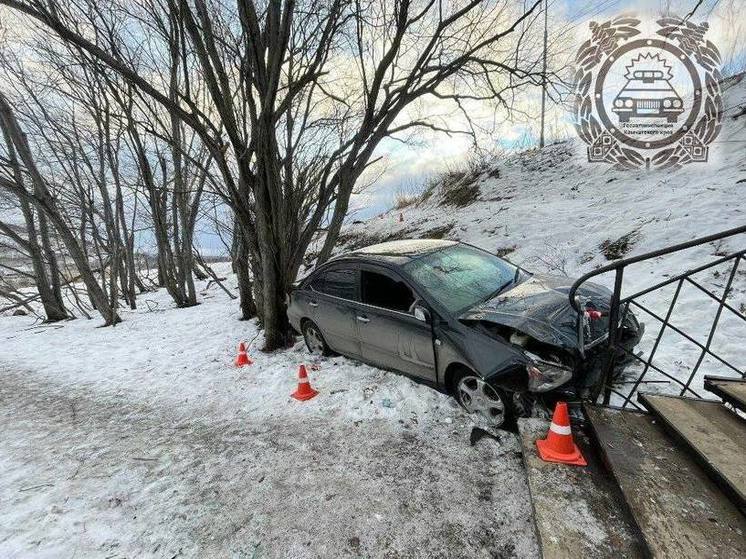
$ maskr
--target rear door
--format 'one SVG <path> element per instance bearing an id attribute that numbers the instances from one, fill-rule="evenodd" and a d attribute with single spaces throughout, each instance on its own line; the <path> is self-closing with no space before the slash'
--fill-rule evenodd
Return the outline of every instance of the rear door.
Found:
<path id="1" fill-rule="evenodd" d="M 317 324 L 330 348 L 339 353 L 354 357 L 360 357 L 361 353 L 355 309 L 356 302 L 359 301 L 359 269 L 351 264 L 328 267 L 311 280 L 308 304 L 310 308 L 309 316 Z"/>
<path id="2" fill-rule="evenodd" d="M 415 319 L 411 308 L 417 297 L 415 293 L 403 279 L 393 272 L 381 267 L 363 264 L 360 270 L 361 303 L 357 307 L 356 315 L 363 359 L 373 364 L 386 368 L 394 369 L 432 382 L 436 382 L 435 363 L 431 325 Z"/>

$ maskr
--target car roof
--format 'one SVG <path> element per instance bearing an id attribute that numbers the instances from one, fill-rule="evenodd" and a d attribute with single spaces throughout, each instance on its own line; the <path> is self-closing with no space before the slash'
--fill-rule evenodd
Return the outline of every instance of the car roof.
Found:
<path id="1" fill-rule="evenodd" d="M 363 247 L 342 255 L 334 259 L 335 261 L 351 257 L 363 257 L 370 260 L 387 262 L 397 264 L 403 264 L 413 259 L 459 243 L 455 241 L 432 239 L 411 239 L 403 240 L 391 241 Z"/>

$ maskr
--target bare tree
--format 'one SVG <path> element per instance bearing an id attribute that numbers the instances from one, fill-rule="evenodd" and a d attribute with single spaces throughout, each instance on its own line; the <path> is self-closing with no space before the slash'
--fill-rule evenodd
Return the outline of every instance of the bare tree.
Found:
<path id="1" fill-rule="evenodd" d="M 26 234 L 25 238 L 10 224 L 0 221 L 0 233 L 9 238 L 19 250 L 23 250 L 32 264 L 34 282 L 37 287 L 46 318 L 50 322 L 62 320 L 69 316 L 62 297 L 61 290 L 60 273 L 56 255 L 52 249 L 46 217 L 42 212 L 38 211 L 38 205 L 30 203 L 28 199 L 19 195 L 16 200 L 24 219 Z M 10 170 L 14 182 L 25 189 L 23 173 L 12 142 L 7 130 L 3 127 L 3 133 L 7 155 L 7 166 Z M 10 291 L 4 290 L 5 296 L 9 297 Z M 23 270 L 12 270 L 23 275 Z M 16 297 L 17 302 L 21 301 Z"/>
<path id="2" fill-rule="evenodd" d="M 109 103 L 96 80 L 95 69 L 88 64 L 70 63 L 80 58 L 63 47 L 60 51 L 47 42 L 33 48 L 42 71 L 27 72 L 24 65 L 8 56 L 2 58 L 2 69 L 15 90 L 14 104 L 16 113 L 23 122 L 37 156 L 35 164 L 50 185 L 53 195 L 57 198 L 58 208 L 72 230 L 77 231 L 77 241 L 89 261 L 93 260 L 103 289 L 108 292 L 109 307 L 116 310 L 120 293 L 134 309 L 134 269 L 131 252 L 132 240 L 126 223 L 122 183 L 125 179 L 120 163 L 123 128 L 113 121 Z M 89 297 L 94 308 L 96 304 L 89 289 Z"/>
<path id="3" fill-rule="evenodd" d="M 4 188 L 30 204 L 36 204 L 53 224 L 75 264 L 88 291 L 94 305 L 104 319 L 106 325 L 111 325 L 120 321 L 116 307 L 111 305 L 105 292 L 95 278 L 87 257 L 59 207 L 57 200 L 51 193 L 47 183 L 39 171 L 25 134 L 21 128 L 5 96 L 0 92 L 0 127 L 8 141 L 8 149 L 13 149 L 18 155 L 18 160 L 23 163 L 25 172 L 30 178 L 31 188 L 27 189 L 24 183 L 20 183 L 14 178 L 9 178 L 0 175 L 0 188 Z"/>
<path id="4" fill-rule="evenodd" d="M 329 258 L 347 212 L 356 181 L 373 161 L 381 140 L 423 127 L 447 133 L 471 133 L 410 109 L 421 100 L 451 105 L 468 120 L 465 103 L 486 100 L 504 101 L 506 93 L 541 80 L 540 53 L 523 52 L 519 42 L 509 40 L 522 23 L 532 18 L 540 0 L 526 8 L 508 1 L 464 0 L 459 2 L 358 0 L 271 0 L 261 5 L 248 0 L 231 4 L 201 0 L 143 0 L 110 7 L 90 0 L 66 5 L 44 0 L 0 0 L 0 4 L 13 8 L 52 29 L 61 38 L 109 66 L 141 94 L 158 103 L 169 118 L 193 129 L 210 155 L 221 178 L 220 193 L 234 211 L 241 259 L 249 255 L 248 272 L 239 276 L 243 285 L 252 279 L 254 300 L 247 305 L 248 289 L 240 289 L 244 313 L 251 312 L 254 301 L 265 331 L 267 349 L 284 346 L 289 334 L 284 299 L 312 240 L 322 226 L 328 226 L 319 261 Z M 152 52 L 163 52 L 163 46 L 180 59 L 181 80 L 157 83 L 139 69 L 131 53 L 141 58 Z M 155 28 L 171 29 L 175 38 L 158 47 L 150 36 L 146 48 L 132 49 L 133 35 L 140 39 Z M 191 86 L 192 79 L 204 83 L 207 101 Z"/>

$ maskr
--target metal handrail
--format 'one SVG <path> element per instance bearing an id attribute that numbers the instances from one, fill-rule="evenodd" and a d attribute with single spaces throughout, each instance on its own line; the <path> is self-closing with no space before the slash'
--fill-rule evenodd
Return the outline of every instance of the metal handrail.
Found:
<path id="1" fill-rule="evenodd" d="M 746 378 L 745 373 L 714 353 L 710 347 L 722 310 L 727 309 L 746 322 L 746 316 L 728 304 L 726 299 L 740 262 L 746 258 L 746 248 L 687 271 L 628 296 L 622 298 L 621 293 L 625 267 L 639 262 L 663 256 L 736 235 L 746 233 L 745 225 L 636 256 L 622 259 L 581 276 L 572 286 L 568 294 L 571 306 L 578 312 L 579 332 L 583 312 L 580 307 L 576 292 L 581 285 L 595 276 L 610 272 L 615 272 L 614 286 L 609 308 L 609 330 L 606 336 L 607 358 L 602 375 L 602 381 L 606 382 L 604 404 L 608 405 L 612 392 L 625 398 L 621 408 L 634 404 L 631 399 L 643 382 L 648 370 L 653 370 L 681 386 L 681 395 L 688 392 L 699 398 L 700 396 L 690 386 L 705 356 L 709 355 Z M 620 309 L 624 306 L 622 322 L 632 303 L 663 324 L 648 358 L 644 360 L 636 355 L 630 355 L 645 365 L 642 372 L 634 382 L 630 392 L 625 397 L 610 385 L 619 348 L 629 354 L 624 346 L 617 346 Z M 678 295 L 684 282 L 689 282 L 717 302 L 718 308 L 706 344 L 701 344 L 672 324 L 670 320 Z M 686 381 L 675 378 L 651 363 L 666 328 L 672 329 L 699 347 L 701 351 L 700 356 Z M 731 260 L 734 261 L 723 296 L 716 295 L 692 279 L 692 275 Z M 665 317 L 659 316 L 634 299 L 677 282 L 678 286 Z"/>
<path id="2" fill-rule="evenodd" d="M 743 233 L 746 233 L 746 225 L 718 233 L 699 238 L 661 249 L 653 251 L 636 256 L 620 259 L 610 264 L 597 269 L 582 276 L 575 281 L 571 287 L 568 295 L 571 305 L 577 312 L 581 312 L 576 300 L 575 295 L 578 287 L 592 277 L 616 270 L 641 261 L 669 254 L 728 237 Z M 694 269 L 686 273 L 694 273 Z"/>

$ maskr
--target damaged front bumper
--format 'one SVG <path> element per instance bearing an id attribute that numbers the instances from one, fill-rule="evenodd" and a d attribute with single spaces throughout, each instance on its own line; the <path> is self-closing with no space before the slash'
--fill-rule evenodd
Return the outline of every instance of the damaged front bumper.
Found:
<path id="1" fill-rule="evenodd" d="M 599 311 L 586 307 L 586 310 L 578 315 L 577 326 L 578 348 L 581 358 L 585 358 L 589 351 L 607 342 L 609 338 L 610 323 L 607 311 Z M 639 321 L 626 304 L 621 310 L 619 321 L 617 328 L 618 335 L 616 343 L 630 352 L 641 338 L 645 329 L 645 325 Z"/>

